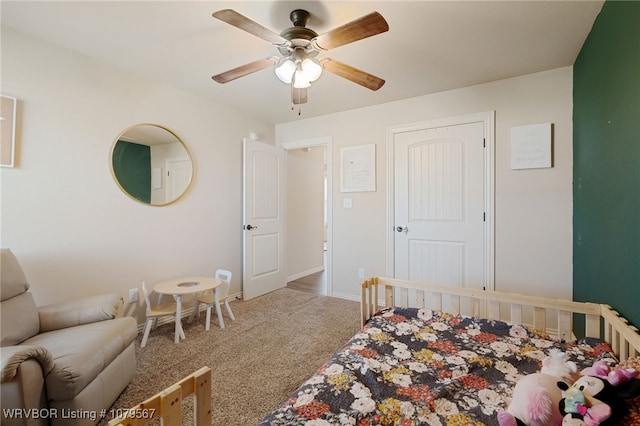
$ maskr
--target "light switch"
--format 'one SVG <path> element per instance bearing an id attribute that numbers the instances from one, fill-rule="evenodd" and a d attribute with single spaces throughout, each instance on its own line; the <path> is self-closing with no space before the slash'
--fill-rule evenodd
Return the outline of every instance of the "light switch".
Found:
<path id="1" fill-rule="evenodd" d="M 345 198 L 343 201 L 343 207 L 346 208 L 352 208 L 352 199 L 350 198 Z"/>

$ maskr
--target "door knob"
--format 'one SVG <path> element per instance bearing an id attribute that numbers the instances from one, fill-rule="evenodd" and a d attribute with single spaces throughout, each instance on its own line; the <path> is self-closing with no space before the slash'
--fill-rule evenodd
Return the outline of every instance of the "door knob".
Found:
<path id="1" fill-rule="evenodd" d="M 250 225 L 246 225 L 245 228 L 247 230 L 256 229 L 259 227 L 257 226 L 253 226 L 249 224 Z"/>
<path id="2" fill-rule="evenodd" d="M 400 233 L 401 232 L 407 233 L 408 232 L 408 228 L 407 227 L 397 226 L 396 229 L 396 231 Z"/>

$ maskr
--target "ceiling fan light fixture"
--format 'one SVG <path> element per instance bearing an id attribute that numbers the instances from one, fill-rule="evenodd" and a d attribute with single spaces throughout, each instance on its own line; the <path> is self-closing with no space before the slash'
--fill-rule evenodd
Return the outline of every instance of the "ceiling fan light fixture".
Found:
<path id="1" fill-rule="evenodd" d="M 310 83 L 318 79 L 322 73 L 322 68 L 317 61 L 310 58 L 306 58 L 301 61 L 299 59 L 295 61 L 291 59 L 284 60 L 279 66 L 274 69 L 278 79 L 287 84 L 294 82 L 294 87 L 299 88 L 305 88 L 310 87 Z"/>
<path id="2" fill-rule="evenodd" d="M 293 87 L 298 89 L 307 88 L 311 86 L 311 82 L 307 79 L 303 72 L 297 70 L 295 73 L 293 81 Z"/>
<path id="3" fill-rule="evenodd" d="M 307 58 L 303 60 L 301 65 L 302 71 L 307 79 L 311 82 L 315 81 L 321 76 L 322 72 L 322 68 L 317 61 L 310 58 Z"/>
<path id="4" fill-rule="evenodd" d="M 275 68 L 275 73 L 279 80 L 289 85 L 292 81 L 294 73 L 296 70 L 296 64 L 290 59 L 283 61 L 279 66 Z"/>
<path id="5" fill-rule="evenodd" d="M 322 72 L 322 67 L 315 61 L 309 58 L 305 58 L 305 59 L 297 64 L 293 80 L 293 86 L 298 89 L 310 87 L 312 82 L 318 79 Z"/>

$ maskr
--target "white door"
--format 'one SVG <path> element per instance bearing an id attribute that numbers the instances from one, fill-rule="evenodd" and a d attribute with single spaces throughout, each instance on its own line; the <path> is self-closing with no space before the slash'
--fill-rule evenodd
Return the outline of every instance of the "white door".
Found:
<path id="1" fill-rule="evenodd" d="M 395 274 L 397 278 L 423 281 L 447 285 L 482 289 L 485 285 L 485 173 L 484 122 L 473 122 L 443 127 L 429 127 L 394 134 L 395 227 L 394 231 Z"/>
<path id="2" fill-rule="evenodd" d="M 166 194 L 166 198 L 165 202 L 173 201 L 174 200 L 184 193 L 189 184 L 192 174 L 192 163 L 190 159 L 186 158 L 187 159 L 171 159 L 167 160 L 167 171 Z"/>
<path id="3" fill-rule="evenodd" d="M 282 148 L 260 142 L 244 139 L 244 147 L 243 167 L 244 171 L 243 186 L 243 299 L 247 300 L 284 287 L 286 279 L 284 267 L 284 242 L 285 170 L 284 166 L 285 152 Z"/>

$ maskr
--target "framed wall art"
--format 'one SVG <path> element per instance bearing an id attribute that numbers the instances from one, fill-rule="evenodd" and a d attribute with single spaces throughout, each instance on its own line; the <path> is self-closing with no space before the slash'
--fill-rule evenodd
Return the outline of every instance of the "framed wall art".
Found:
<path id="1" fill-rule="evenodd" d="M 15 153 L 15 143 L 16 121 L 17 102 L 16 98 L 0 95 L 0 166 L 5 167 L 14 167 Z"/>
<path id="2" fill-rule="evenodd" d="M 340 153 L 341 161 L 341 192 L 359 192 L 376 191 L 376 157 L 375 144 L 369 144 L 345 148 L 342 148 Z"/>
<path id="3" fill-rule="evenodd" d="M 513 127 L 511 129 L 511 168 L 514 170 L 522 169 L 545 168 L 553 167 L 552 122 L 532 125 Z"/>

